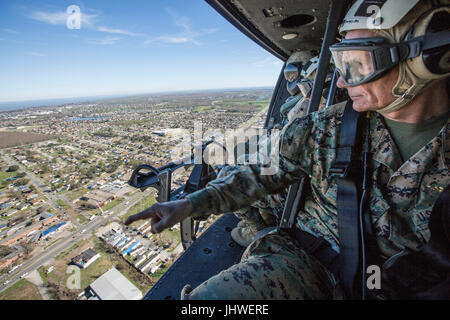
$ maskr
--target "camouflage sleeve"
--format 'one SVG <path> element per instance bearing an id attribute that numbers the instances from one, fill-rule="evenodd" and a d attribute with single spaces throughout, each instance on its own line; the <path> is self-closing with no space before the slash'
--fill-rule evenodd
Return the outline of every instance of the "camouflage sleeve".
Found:
<path id="1" fill-rule="evenodd" d="M 262 174 L 263 170 L 261 165 L 250 165 L 237 167 L 232 173 L 223 178 L 214 180 L 203 189 L 191 194 L 187 197 L 191 202 L 193 210 L 192 217 L 201 219 L 208 215 L 235 211 L 252 203 L 257 200 L 262 199 L 265 195 L 279 193 L 288 186 L 296 182 L 306 174 L 311 175 L 311 164 L 312 160 L 311 153 L 314 149 L 314 144 L 310 138 L 314 122 L 313 119 L 314 115 L 312 115 L 302 118 L 296 119 L 284 128 L 281 135 L 279 161 L 277 168 L 272 175 Z"/>

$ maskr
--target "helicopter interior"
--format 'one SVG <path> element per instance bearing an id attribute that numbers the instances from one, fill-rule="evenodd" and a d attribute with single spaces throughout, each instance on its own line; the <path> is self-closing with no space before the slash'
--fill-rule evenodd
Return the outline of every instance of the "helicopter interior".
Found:
<path id="1" fill-rule="evenodd" d="M 239 30 L 263 48 L 284 62 L 278 80 L 274 89 L 265 123 L 265 129 L 271 130 L 281 120 L 280 107 L 290 95 L 287 90 L 283 70 L 289 57 L 296 51 L 309 57 L 321 54 L 310 101 L 308 112 L 317 110 L 328 73 L 331 58 L 328 46 L 338 39 L 337 28 L 350 1 L 318 0 L 287 1 L 277 0 L 205 0 L 208 4 Z M 196 227 L 192 219 L 181 223 L 181 231 L 182 241 L 185 251 L 174 263 L 144 297 L 144 300 L 179 300 L 182 288 L 187 284 L 195 287 L 207 279 L 239 261 L 245 249 L 232 240 L 230 232 L 239 221 L 233 214 L 224 214 L 195 240 Z M 170 185 L 170 173 L 177 168 L 177 164 L 169 164 L 162 170 L 147 168 L 153 171 L 149 177 L 139 175 L 137 167 L 129 183 L 138 188 L 145 189 L 144 185 L 158 182 L 159 201 L 168 201 L 176 199 L 189 188 L 202 188 L 211 176 L 210 168 L 196 164 L 184 189 L 172 191 Z M 335 97 L 335 82 L 338 78 L 334 76 L 332 81 L 327 104 L 339 102 Z M 299 185 L 293 185 L 293 195 L 301 191 Z M 285 210 L 298 210 L 288 205 L 289 195 Z"/>

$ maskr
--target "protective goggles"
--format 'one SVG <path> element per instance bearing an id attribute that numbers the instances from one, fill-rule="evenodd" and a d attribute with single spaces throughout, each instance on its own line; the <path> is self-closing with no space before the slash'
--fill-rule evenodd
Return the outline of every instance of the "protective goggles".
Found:
<path id="1" fill-rule="evenodd" d="M 384 38 L 364 38 L 356 39 L 344 40 L 340 43 L 329 46 L 336 68 L 346 84 L 349 86 L 355 86 L 370 82 L 379 78 L 400 62 L 400 57 L 398 54 L 398 44 L 388 44 Z"/>
<path id="2" fill-rule="evenodd" d="M 299 75 L 300 77 L 300 72 L 302 64 L 300 63 L 290 63 L 286 65 L 284 69 L 284 75 L 285 79 L 289 82 L 293 82 L 298 79 Z"/>
<path id="3" fill-rule="evenodd" d="M 449 42 L 449 31 L 432 33 L 399 43 L 388 43 L 385 39 L 380 37 L 370 38 L 346 39 L 339 43 L 329 46 L 336 68 L 346 84 L 351 87 L 377 80 L 402 61 L 419 56 L 423 50 L 439 47 Z"/>

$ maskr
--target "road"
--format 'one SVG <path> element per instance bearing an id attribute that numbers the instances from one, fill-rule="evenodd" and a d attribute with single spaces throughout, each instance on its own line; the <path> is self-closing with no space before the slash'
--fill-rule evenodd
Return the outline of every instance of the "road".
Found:
<path id="1" fill-rule="evenodd" d="M 86 225 L 85 225 L 83 230 L 73 233 L 65 238 L 61 239 L 41 254 L 32 258 L 28 261 L 24 262 L 13 274 L 0 277 L 0 292 L 5 290 L 21 279 L 21 275 L 31 272 L 55 257 L 60 253 L 69 248 L 82 239 L 86 239 L 91 237 L 93 231 L 94 231 L 102 225 L 106 224 L 127 212 L 129 208 L 133 206 L 150 194 L 151 190 L 147 190 L 144 192 L 140 192 L 135 194 L 124 202 L 119 204 L 110 210 L 111 214 L 107 215 L 103 215 L 98 217 Z M 5 285 L 4 283 L 8 279 L 11 281 Z"/>

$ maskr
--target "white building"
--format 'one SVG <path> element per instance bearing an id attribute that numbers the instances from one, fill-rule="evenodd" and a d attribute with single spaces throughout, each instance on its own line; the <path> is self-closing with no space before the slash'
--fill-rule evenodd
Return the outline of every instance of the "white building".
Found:
<path id="1" fill-rule="evenodd" d="M 116 269 L 112 268 L 97 279 L 93 282 L 90 286 L 91 291 L 101 300 L 140 300 L 143 296 L 140 290 L 135 286 Z"/>

